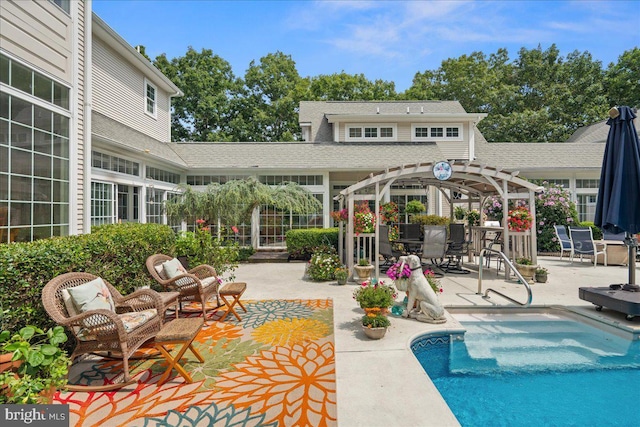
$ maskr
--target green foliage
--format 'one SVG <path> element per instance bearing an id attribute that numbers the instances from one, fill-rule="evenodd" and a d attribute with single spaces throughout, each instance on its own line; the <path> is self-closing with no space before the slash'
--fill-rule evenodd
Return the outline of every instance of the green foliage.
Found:
<path id="1" fill-rule="evenodd" d="M 374 328 L 385 327 L 389 327 L 391 323 L 387 316 L 382 314 L 378 313 L 376 314 L 366 315 L 362 317 L 362 325 L 366 327 Z"/>
<path id="2" fill-rule="evenodd" d="M 449 218 L 436 215 L 413 215 L 411 218 L 411 223 L 421 224 L 422 226 L 427 225 L 449 225 L 450 221 Z"/>
<path id="3" fill-rule="evenodd" d="M 310 79 L 306 100 L 317 101 L 375 101 L 394 100 L 397 96 L 394 83 L 380 80 L 369 81 L 364 74 L 348 74 L 344 72 L 327 75 L 319 75 Z"/>
<path id="4" fill-rule="evenodd" d="M 348 269 L 345 267 L 341 265 L 341 266 L 335 269 L 334 274 L 336 280 L 343 281 L 347 279 L 348 277 Z"/>
<path id="5" fill-rule="evenodd" d="M 531 259 L 527 257 L 519 257 L 521 258 L 516 258 L 515 262 L 516 264 L 525 265 L 533 265 L 533 263 Z"/>
<path id="6" fill-rule="evenodd" d="M 237 261 L 240 262 L 246 261 L 255 253 L 255 249 L 253 247 L 249 246 L 243 246 L 238 248 L 238 254 Z"/>
<path id="7" fill-rule="evenodd" d="M 417 200 L 411 200 L 406 204 L 405 209 L 405 213 L 408 214 L 418 214 L 427 210 L 425 206 L 421 201 Z"/>
<path id="8" fill-rule="evenodd" d="M 342 266 L 340 260 L 334 247 L 324 245 L 316 248 L 315 249 L 311 257 L 307 271 L 310 278 L 317 281 L 326 281 L 335 279 L 335 273 L 337 268 Z"/>
<path id="9" fill-rule="evenodd" d="M 474 209 L 467 212 L 466 213 L 467 220 L 469 226 L 476 226 L 480 225 L 480 212 Z"/>
<path id="10" fill-rule="evenodd" d="M 332 228 L 323 229 L 319 228 L 313 228 L 311 229 L 299 229 L 286 231 L 286 239 L 287 251 L 292 258 L 297 259 L 309 259 L 315 248 L 321 245 L 328 245 L 337 248 L 338 242 L 338 228 Z"/>
<path id="11" fill-rule="evenodd" d="M 369 260 L 366 258 L 360 258 L 358 262 L 358 265 L 361 266 L 369 266 L 370 264 Z"/>
<path id="12" fill-rule="evenodd" d="M 0 245 L 0 306 L 4 311 L 2 321 L 2 329 L 17 330 L 26 325 L 36 325 L 43 329 L 55 326 L 44 310 L 41 300 L 41 292 L 46 283 L 57 275 L 73 271 L 85 271 L 104 278 L 111 283 L 123 294 L 131 293 L 138 286 L 156 284 L 146 273 L 145 261 L 149 255 L 160 252 L 172 254 L 175 240 L 175 233 L 167 225 L 127 223 L 96 227 L 93 234 L 43 239 L 31 242 Z"/>
<path id="13" fill-rule="evenodd" d="M 373 281 L 361 283 L 363 284 L 353 291 L 353 298 L 357 301 L 361 308 L 388 308 L 394 304 L 397 294 L 393 285 L 387 285 L 381 281 L 371 280 Z"/>
<path id="14" fill-rule="evenodd" d="M 618 58 L 618 62 L 609 64 L 608 68 L 605 74 L 604 84 L 608 100 L 607 104 L 611 106 L 617 105 L 640 106 L 640 74 L 640 48 L 636 46 L 630 50 L 626 51 Z"/>
<path id="15" fill-rule="evenodd" d="M 43 403 L 41 393 L 47 391 L 52 387 L 59 389 L 66 385 L 68 370 L 71 362 L 67 355 L 60 346 L 67 341 L 67 337 L 62 326 L 57 326 L 46 331 L 34 326 L 25 326 L 12 336 L 9 330 L 4 330 L 0 335 L 0 341 L 4 353 L 13 353 L 12 361 L 22 361 L 21 365 L 16 369 L 17 379 L 12 372 L 5 372 L 0 374 L 0 388 L 7 387 L 0 397 L 0 403 L 11 403 L 30 404 Z"/>
<path id="16" fill-rule="evenodd" d="M 572 225 L 577 223 L 578 217 L 577 211 L 575 205 L 571 200 L 569 191 L 557 185 L 550 185 L 546 182 L 541 182 L 545 190 L 536 196 L 536 222 L 538 252 L 556 252 L 560 250 L 560 245 L 557 239 L 553 225 Z"/>
<path id="17" fill-rule="evenodd" d="M 462 220 L 465 218 L 467 211 L 466 209 L 461 206 L 455 206 L 454 211 L 454 218 L 457 220 Z"/>

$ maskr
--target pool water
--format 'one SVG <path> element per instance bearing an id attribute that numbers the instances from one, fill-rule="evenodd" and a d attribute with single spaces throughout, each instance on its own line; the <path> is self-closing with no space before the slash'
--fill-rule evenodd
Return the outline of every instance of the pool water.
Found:
<path id="1" fill-rule="evenodd" d="M 466 331 L 463 341 L 441 337 L 418 338 L 411 344 L 414 353 L 462 426 L 627 426 L 640 425 L 640 341 L 631 341 L 582 323 L 550 314 L 511 315 L 455 315 Z"/>

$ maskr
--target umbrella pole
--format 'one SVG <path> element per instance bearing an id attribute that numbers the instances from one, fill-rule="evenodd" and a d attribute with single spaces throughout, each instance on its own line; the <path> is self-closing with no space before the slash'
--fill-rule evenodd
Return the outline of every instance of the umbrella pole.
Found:
<path id="1" fill-rule="evenodd" d="M 639 288 L 636 283 L 635 272 L 636 246 L 637 242 L 633 235 L 627 232 L 626 235 L 625 242 L 628 246 L 628 257 L 629 279 L 628 284 L 635 288 Z"/>

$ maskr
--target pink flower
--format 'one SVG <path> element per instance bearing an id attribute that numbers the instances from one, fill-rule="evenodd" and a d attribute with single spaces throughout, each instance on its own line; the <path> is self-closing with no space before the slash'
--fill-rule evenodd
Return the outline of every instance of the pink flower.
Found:
<path id="1" fill-rule="evenodd" d="M 204 224 L 206 221 L 203 219 L 197 219 L 196 222 L 199 225 Z"/>
<path id="2" fill-rule="evenodd" d="M 239 229 L 235 226 L 232 226 L 231 229 L 235 234 L 238 234 L 239 233 Z"/>

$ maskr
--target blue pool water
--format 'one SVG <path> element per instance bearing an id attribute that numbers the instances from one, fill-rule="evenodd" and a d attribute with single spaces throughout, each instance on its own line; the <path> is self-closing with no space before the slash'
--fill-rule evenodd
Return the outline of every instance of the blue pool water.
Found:
<path id="1" fill-rule="evenodd" d="M 528 315 L 466 315 L 456 316 L 466 330 L 464 342 L 447 337 L 422 337 L 413 341 L 412 346 L 414 353 L 455 415 L 463 426 L 640 426 L 640 341 L 631 341 L 582 323 L 553 315 L 543 314 L 533 316 Z"/>

